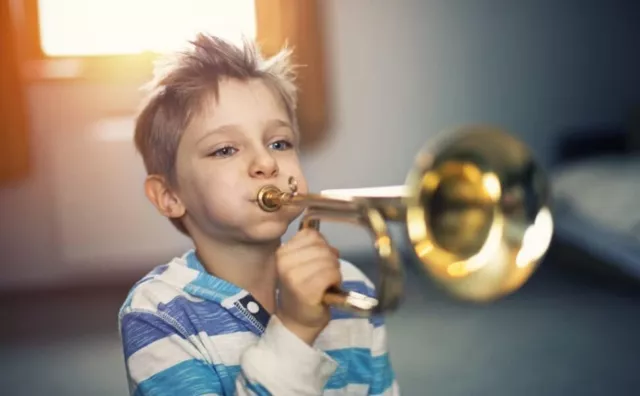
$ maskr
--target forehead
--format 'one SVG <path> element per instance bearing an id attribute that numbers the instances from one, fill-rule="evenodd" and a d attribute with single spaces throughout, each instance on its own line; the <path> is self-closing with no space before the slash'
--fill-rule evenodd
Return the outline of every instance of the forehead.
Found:
<path id="1" fill-rule="evenodd" d="M 260 79 L 253 79 L 245 81 L 234 79 L 226 79 L 219 82 L 218 96 L 217 100 L 212 94 L 204 104 L 200 113 L 193 121 L 208 130 L 229 124 L 253 126 L 276 119 L 288 120 L 286 108 L 282 100 L 268 84 Z"/>

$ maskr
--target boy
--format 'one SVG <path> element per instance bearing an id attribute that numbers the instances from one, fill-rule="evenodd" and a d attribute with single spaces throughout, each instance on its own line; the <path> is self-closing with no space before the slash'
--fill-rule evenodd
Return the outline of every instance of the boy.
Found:
<path id="1" fill-rule="evenodd" d="M 144 190 L 151 203 L 194 243 L 195 248 L 155 269 L 133 286 L 119 313 L 119 322 L 131 395 L 144 395 L 346 395 L 399 394 L 387 352 L 386 333 L 381 319 L 356 318 L 328 309 L 321 301 L 325 290 L 334 284 L 373 295 L 373 285 L 357 268 L 341 259 L 316 230 L 302 230 L 283 245 L 280 238 L 301 211 L 289 206 L 271 214 L 261 210 L 255 201 L 256 191 L 265 184 L 274 184 L 286 189 L 289 176 L 296 177 L 300 193 L 308 191 L 297 154 L 298 134 L 295 111 L 296 96 L 287 51 L 269 60 L 261 59 L 256 49 L 248 44 L 241 49 L 212 36 L 199 35 L 190 50 L 179 55 L 155 81 L 150 98 L 137 118 L 135 141 L 148 173 Z"/>

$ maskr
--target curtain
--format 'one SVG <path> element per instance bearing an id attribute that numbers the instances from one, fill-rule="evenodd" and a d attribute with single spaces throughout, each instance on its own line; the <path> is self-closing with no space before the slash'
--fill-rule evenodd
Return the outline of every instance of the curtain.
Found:
<path id="1" fill-rule="evenodd" d="M 0 0 L 0 147 L 0 186 L 26 178 L 29 171 L 29 158 L 28 141 L 29 131 L 25 87 L 20 74 L 19 57 L 17 53 L 16 31 L 11 17 L 10 0 Z"/>
<path id="2" fill-rule="evenodd" d="M 293 50 L 293 61 L 302 67 L 297 68 L 299 93 L 298 116 L 302 141 L 301 149 L 311 149 L 326 139 L 330 121 L 328 97 L 327 71 L 325 61 L 326 55 L 324 47 L 322 12 L 322 1 L 316 0 L 256 0 L 257 28 L 257 38 L 266 56 L 272 56 L 286 44 Z"/>

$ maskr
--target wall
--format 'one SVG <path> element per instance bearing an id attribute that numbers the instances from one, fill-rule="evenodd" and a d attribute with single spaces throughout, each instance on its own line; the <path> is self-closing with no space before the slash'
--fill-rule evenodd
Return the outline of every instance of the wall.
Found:
<path id="1" fill-rule="evenodd" d="M 640 6 L 635 1 L 524 1 L 492 0 L 477 2 L 460 0 L 350 1 L 326 0 L 325 16 L 333 117 L 330 137 L 323 146 L 305 155 L 303 162 L 313 189 L 371 186 L 402 183 L 417 149 L 438 131 L 466 122 L 489 122 L 503 125 L 529 143 L 543 163 L 548 163 L 554 135 L 566 127 L 621 121 L 629 105 L 640 102 L 640 60 L 638 55 Z M 35 174 L 26 182 L 0 190 L 0 253 L 4 260 L 0 282 L 1 288 L 69 282 L 84 277 L 108 278 L 149 268 L 190 246 L 146 202 L 141 191 L 142 167 L 130 144 L 121 140 L 102 141 L 96 138 L 95 123 L 107 116 L 128 116 L 138 100 L 137 87 L 40 83 L 29 88 L 33 127 Z M 330 240 L 343 250 L 369 247 L 368 234 L 352 227 L 328 224 L 323 226 Z"/>

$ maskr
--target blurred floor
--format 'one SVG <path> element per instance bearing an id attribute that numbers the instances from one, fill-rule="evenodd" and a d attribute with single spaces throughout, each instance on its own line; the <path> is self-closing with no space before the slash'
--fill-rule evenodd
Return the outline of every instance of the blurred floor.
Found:
<path id="1" fill-rule="evenodd" d="M 631 395 L 640 393 L 640 294 L 637 287 L 608 276 L 572 273 L 572 264 L 586 262 L 586 258 L 564 247 L 554 246 L 546 263 L 524 288 L 511 297 L 485 307 L 472 306 L 453 301 L 440 293 L 414 273 L 409 272 L 407 298 L 401 310 L 387 317 L 392 358 L 404 395 L 583 395 Z M 123 395 L 127 393 L 116 323 L 116 313 L 127 290 L 127 284 L 96 289 L 2 297 L 0 304 L 3 328 L 0 333 L 0 395 Z M 345 257 L 357 263 L 365 261 L 367 256 Z M 23 326 L 14 327 L 16 317 Z"/>

